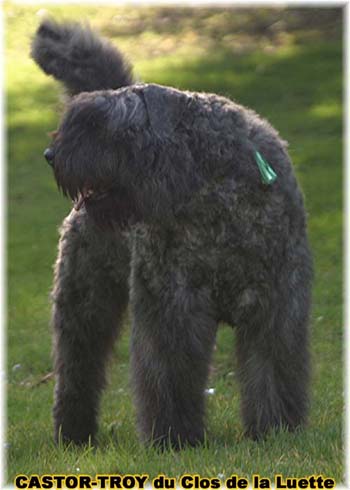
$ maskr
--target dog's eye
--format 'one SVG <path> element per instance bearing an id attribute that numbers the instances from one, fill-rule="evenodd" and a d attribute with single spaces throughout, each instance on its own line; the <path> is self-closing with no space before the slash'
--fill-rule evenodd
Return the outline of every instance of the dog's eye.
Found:
<path id="1" fill-rule="evenodd" d="M 51 131 L 48 133 L 49 137 L 53 139 L 53 140 L 56 139 L 56 138 L 58 134 L 59 133 L 57 129 L 52 131 Z"/>

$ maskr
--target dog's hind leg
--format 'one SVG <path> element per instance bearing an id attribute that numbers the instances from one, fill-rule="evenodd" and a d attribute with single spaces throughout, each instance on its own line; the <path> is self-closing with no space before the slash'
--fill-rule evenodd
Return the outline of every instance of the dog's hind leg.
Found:
<path id="1" fill-rule="evenodd" d="M 56 263 L 53 293 L 53 328 L 54 342 L 53 346 L 56 377 L 54 412 L 55 439 L 83 444 L 94 438 L 97 426 L 97 415 L 101 391 L 104 385 L 106 362 L 114 341 L 121 327 L 122 319 L 128 300 L 129 251 L 122 237 L 110 232 L 102 233 L 96 229 L 86 213 L 82 210 L 78 212 L 74 211 L 66 218 L 62 227 L 58 258 Z"/>
<path id="2" fill-rule="evenodd" d="M 242 395 L 242 415 L 246 433 L 255 439 L 261 437 L 270 429 L 283 427 L 291 431 L 306 422 L 309 394 L 309 373 L 310 369 L 308 333 L 308 326 L 310 303 L 310 265 L 307 261 L 304 265 L 295 263 L 282 274 L 278 286 L 270 288 L 268 301 L 262 299 L 259 308 L 252 314 L 247 316 L 237 329 L 237 356 Z"/>
<path id="3" fill-rule="evenodd" d="M 156 275 L 145 280 L 140 269 L 132 271 L 131 292 L 131 300 L 133 319 L 131 353 L 133 382 L 134 386 L 139 429 L 144 440 L 163 449 L 169 446 L 178 449 L 185 445 L 195 445 L 204 441 L 204 395 L 217 326 L 209 293 L 205 288 L 193 289 L 182 284 L 177 284 L 176 280 L 180 274 L 172 268 L 171 274 L 163 276 Z"/>

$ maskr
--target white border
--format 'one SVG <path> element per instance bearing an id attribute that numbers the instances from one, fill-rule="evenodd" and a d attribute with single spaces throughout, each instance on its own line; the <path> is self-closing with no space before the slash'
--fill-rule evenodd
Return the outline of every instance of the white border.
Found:
<path id="1" fill-rule="evenodd" d="M 0 98 L 0 190 L 1 194 L 0 211 L 0 318 L 2 321 L 0 331 L 0 488 L 3 488 L 6 476 L 4 447 L 6 428 L 6 393 L 5 389 L 6 367 L 6 347 L 7 343 L 6 332 L 7 321 L 6 306 L 7 299 L 6 282 L 6 225 L 7 205 L 6 166 L 6 145 L 5 122 L 5 103 L 4 88 L 5 84 L 4 69 L 5 64 L 3 55 L 0 59 L 0 86 L 2 90 Z M 2 9 L 0 9 L 0 54 L 4 53 L 4 46 L 5 42 L 4 35 L 4 17 Z"/>
<path id="2" fill-rule="evenodd" d="M 155 6 L 164 5 L 175 6 L 182 5 L 192 7 L 190 6 L 223 7 L 231 6 L 234 7 L 247 7 L 251 8 L 258 7 L 272 7 L 276 6 L 287 7 L 306 7 L 310 6 L 319 7 L 342 7 L 348 4 L 350 0 L 291 0 L 287 1 L 275 0 L 218 0 L 220 1 L 212 0 L 42 0 L 13 0 L 12 3 L 17 4 L 36 5 L 34 4 L 44 5 L 56 5 L 60 4 L 77 5 L 113 6 L 134 6 L 138 5 L 143 6 L 153 5 Z"/>
<path id="3" fill-rule="evenodd" d="M 12 0 L 12 4 L 31 5 L 51 5 L 66 4 L 106 6 L 108 5 L 123 6 L 167 5 L 171 6 L 180 5 L 190 6 L 223 7 L 271 7 L 278 6 L 291 7 L 344 7 L 344 30 L 343 47 L 344 51 L 343 66 L 344 100 L 343 104 L 344 110 L 343 146 L 344 150 L 344 238 L 343 242 L 344 274 L 344 306 L 343 325 L 345 342 L 344 351 L 344 392 L 345 408 L 349 408 L 350 396 L 350 387 L 349 383 L 350 369 L 349 343 L 350 339 L 350 197 L 350 125 L 349 120 L 350 98 L 349 75 L 350 66 L 349 59 L 350 33 L 350 0 L 292 0 L 284 2 L 279 0 L 238 0 L 234 1 L 228 0 L 179 0 L 89 0 Z M 4 60 L 5 46 L 4 38 L 5 30 L 5 22 L 3 12 L 0 6 L 0 88 L 2 89 L 0 97 L 0 190 L 1 194 L 0 209 L 0 318 L 2 322 L 0 330 L 0 489 L 13 489 L 12 485 L 5 487 L 6 473 L 4 448 L 6 431 L 6 354 L 7 338 L 6 333 L 7 321 L 6 256 L 7 234 L 7 206 L 6 151 L 7 145 L 5 127 L 5 111 L 6 107 L 5 92 Z M 337 489 L 350 488 L 349 459 L 350 449 L 350 412 L 346 409 L 344 419 L 344 448 L 345 466 L 344 485 L 337 485 Z"/>
<path id="4" fill-rule="evenodd" d="M 344 250 L 343 254 L 344 262 L 344 302 L 343 326 L 345 343 L 343 356 L 345 368 L 343 378 L 344 382 L 345 394 L 344 400 L 345 404 L 344 431 L 344 444 L 345 470 L 344 481 L 346 488 L 350 488 L 349 462 L 350 440 L 350 418 L 349 411 L 350 387 L 349 383 L 350 367 L 349 345 L 350 339 L 349 327 L 350 325 L 350 296 L 350 262 L 349 258 L 350 248 L 350 241 L 349 237 L 350 231 L 350 188 L 349 133 L 350 128 L 349 119 L 349 104 L 350 98 L 349 75 L 348 69 L 350 69 L 349 58 L 350 32 L 349 24 L 350 18 L 350 7 L 348 2 L 344 8 L 344 31 L 343 46 L 344 50 L 343 65 L 344 76 L 343 80 L 344 86 L 344 120 L 343 118 L 344 126 L 343 130 L 344 146 L 344 185 L 343 189 L 344 195 L 344 209 L 345 213 L 344 220 L 344 237 L 343 244 Z"/>

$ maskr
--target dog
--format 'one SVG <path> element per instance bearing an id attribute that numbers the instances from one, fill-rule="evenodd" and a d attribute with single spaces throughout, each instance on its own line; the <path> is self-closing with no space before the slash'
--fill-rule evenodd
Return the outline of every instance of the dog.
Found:
<path id="1" fill-rule="evenodd" d="M 287 145 L 269 123 L 254 112 L 226 98 L 213 94 L 188 92 L 158 85 L 134 83 L 131 66 L 117 48 L 85 26 L 46 19 L 40 25 L 33 40 L 31 55 L 44 72 L 64 83 L 67 93 L 66 110 L 45 157 L 52 167 L 59 188 L 74 201 L 74 207 L 62 225 L 52 293 L 53 311 L 54 358 L 56 377 L 54 412 L 55 438 L 80 444 L 95 440 L 100 396 L 105 383 L 105 371 L 109 355 L 122 326 L 124 313 L 130 303 L 132 319 L 131 346 L 131 369 L 139 432 L 143 441 L 161 447 L 179 448 L 203 443 L 205 435 L 205 391 L 218 324 L 223 321 L 235 328 L 237 370 L 241 393 L 241 410 L 245 432 L 254 439 L 262 437 L 271 429 L 285 428 L 292 431 L 307 421 L 310 376 L 309 319 L 311 301 L 312 267 L 303 197 L 295 177 L 287 151 Z"/>

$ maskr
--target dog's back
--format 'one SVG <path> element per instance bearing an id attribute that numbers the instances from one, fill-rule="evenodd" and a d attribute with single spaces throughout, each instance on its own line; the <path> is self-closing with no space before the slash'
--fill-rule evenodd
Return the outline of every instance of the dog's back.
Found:
<path id="1" fill-rule="evenodd" d="M 133 83 L 132 68 L 130 64 L 115 46 L 105 39 L 93 32 L 89 26 L 82 26 L 78 23 L 70 22 L 58 23 L 50 19 L 45 19 L 40 25 L 35 35 L 32 43 L 31 56 L 44 72 L 62 82 L 70 95 L 74 95 L 81 92 L 108 89 L 116 89 Z"/>

